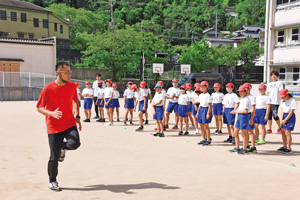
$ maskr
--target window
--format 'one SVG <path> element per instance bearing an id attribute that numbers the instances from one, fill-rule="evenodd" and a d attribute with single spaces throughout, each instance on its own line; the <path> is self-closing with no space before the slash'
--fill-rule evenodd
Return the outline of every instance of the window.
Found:
<path id="1" fill-rule="evenodd" d="M 24 38 L 24 33 L 18 33 L 18 38 Z"/>
<path id="2" fill-rule="evenodd" d="M 278 33 L 277 42 L 279 43 L 283 43 L 284 41 L 284 30 L 279 30 Z"/>
<path id="3" fill-rule="evenodd" d="M 7 20 L 7 18 L 6 11 L 2 10 L 0 10 L 0 16 L 1 20 Z"/>
<path id="4" fill-rule="evenodd" d="M 11 12 L 11 21 L 17 21 L 17 13 L 15 12 Z"/>
<path id="5" fill-rule="evenodd" d="M 292 41 L 298 41 L 299 39 L 299 28 L 296 28 L 292 29 Z"/>
<path id="6" fill-rule="evenodd" d="M 29 34 L 29 39 L 34 39 L 34 35 L 33 34 Z"/>
<path id="7" fill-rule="evenodd" d="M 280 68 L 279 71 L 279 79 L 281 80 L 285 80 L 286 72 L 286 68 Z"/>
<path id="8" fill-rule="evenodd" d="M 293 81 L 298 81 L 299 79 L 299 75 L 300 69 L 299 71 L 300 68 L 298 67 L 293 67 Z"/>
<path id="9" fill-rule="evenodd" d="M 34 18 L 33 23 L 34 23 L 34 27 L 39 27 L 39 19 L 38 18 Z"/>
<path id="10" fill-rule="evenodd" d="M 21 13 L 21 22 L 27 22 L 27 17 L 26 13 Z"/>
<path id="11" fill-rule="evenodd" d="M 289 0 L 277 0 L 277 5 L 284 4 L 289 2 Z"/>
<path id="12" fill-rule="evenodd" d="M 57 23 L 54 23 L 54 31 L 57 32 Z"/>
<path id="13" fill-rule="evenodd" d="M 63 33 L 63 25 L 60 25 L 60 33 Z"/>
<path id="14" fill-rule="evenodd" d="M 48 20 L 44 19 L 43 20 L 43 28 L 48 28 Z"/>

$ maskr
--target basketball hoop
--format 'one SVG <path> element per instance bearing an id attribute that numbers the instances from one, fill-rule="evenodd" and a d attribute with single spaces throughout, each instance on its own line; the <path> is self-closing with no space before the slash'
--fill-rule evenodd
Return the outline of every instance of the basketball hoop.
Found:
<path id="1" fill-rule="evenodd" d="M 182 64 L 181 67 L 181 74 L 186 74 L 186 75 L 190 74 L 191 70 L 191 65 L 189 64 Z"/>

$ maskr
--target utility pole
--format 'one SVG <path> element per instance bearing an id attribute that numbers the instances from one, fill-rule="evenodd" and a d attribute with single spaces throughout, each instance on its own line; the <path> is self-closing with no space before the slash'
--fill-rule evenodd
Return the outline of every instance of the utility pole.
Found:
<path id="1" fill-rule="evenodd" d="M 142 48 L 141 50 L 141 55 L 142 59 L 141 57 L 140 68 L 140 78 L 143 82 L 144 80 L 144 67 L 145 63 L 144 52 Z M 144 36 L 143 30 L 144 32 L 144 21 L 142 21 L 141 24 L 141 30 Z"/>
<path id="2" fill-rule="evenodd" d="M 216 24 L 215 28 L 216 26 L 215 31 L 215 36 L 217 39 L 218 35 L 217 33 L 218 25 L 218 14 L 216 10 Z"/>
<path id="3" fill-rule="evenodd" d="M 115 0 L 111 0 L 111 22 L 109 24 L 109 31 L 113 32 L 113 30 L 112 30 L 114 26 L 114 15 L 113 6 L 113 2 L 117 1 Z"/>

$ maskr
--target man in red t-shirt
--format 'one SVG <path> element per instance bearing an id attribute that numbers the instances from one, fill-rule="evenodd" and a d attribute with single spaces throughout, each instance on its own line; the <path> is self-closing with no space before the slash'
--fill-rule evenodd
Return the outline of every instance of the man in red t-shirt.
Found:
<path id="1" fill-rule="evenodd" d="M 59 62 L 56 66 L 57 79 L 44 87 L 39 98 L 37 105 L 37 111 L 46 116 L 46 122 L 50 151 L 50 156 L 48 164 L 49 186 L 50 189 L 56 191 L 61 191 L 56 180 L 58 172 L 58 161 L 62 162 L 64 159 L 66 150 L 76 150 L 80 145 L 79 131 L 81 131 L 81 125 L 79 113 L 79 102 L 77 94 L 77 88 L 75 83 L 70 82 L 71 72 L 69 65 L 65 62 Z M 75 108 L 75 112 L 76 120 L 73 114 L 73 103 Z M 66 138 L 66 142 L 64 142 L 64 138 Z M 79 128 L 77 130 L 77 123 Z"/>

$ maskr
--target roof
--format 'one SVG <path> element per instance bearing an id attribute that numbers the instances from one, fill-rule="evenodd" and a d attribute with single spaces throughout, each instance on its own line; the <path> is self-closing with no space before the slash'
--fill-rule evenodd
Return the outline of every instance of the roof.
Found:
<path id="1" fill-rule="evenodd" d="M 226 38 L 207 38 L 208 41 L 217 42 L 229 42 L 232 43 L 230 42 L 234 43 L 234 40 Z"/>
<path id="2" fill-rule="evenodd" d="M 24 60 L 22 59 L 6 58 L 0 58 L 0 61 L 13 62 L 24 62 Z"/>
<path id="3" fill-rule="evenodd" d="M 14 7 L 17 8 L 32 10 L 40 11 L 45 12 L 51 12 L 51 11 L 36 5 L 31 3 L 17 0 L 0 0 L 0 6 Z"/>

